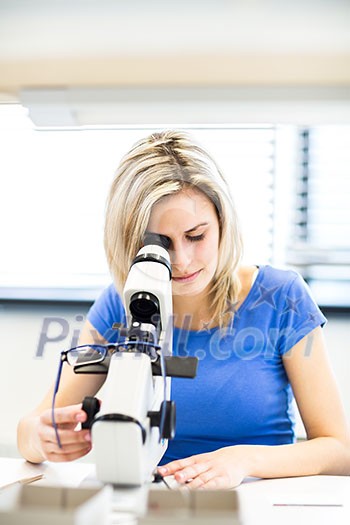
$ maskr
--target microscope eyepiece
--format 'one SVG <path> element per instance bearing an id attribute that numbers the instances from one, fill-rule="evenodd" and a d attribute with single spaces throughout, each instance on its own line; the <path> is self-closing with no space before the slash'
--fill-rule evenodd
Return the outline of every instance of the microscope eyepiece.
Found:
<path id="1" fill-rule="evenodd" d="M 164 235 L 159 234 L 150 232 L 146 232 L 144 236 L 144 245 L 155 245 L 160 246 L 167 250 L 169 249 L 170 243 L 171 242 L 170 238 Z"/>
<path id="2" fill-rule="evenodd" d="M 160 313 L 160 309 L 159 302 L 156 296 L 151 293 L 147 292 L 138 292 L 133 294 L 130 300 L 130 306 L 129 304 L 130 312 L 134 320 L 141 322 L 152 323 L 152 319 L 155 315 Z"/>

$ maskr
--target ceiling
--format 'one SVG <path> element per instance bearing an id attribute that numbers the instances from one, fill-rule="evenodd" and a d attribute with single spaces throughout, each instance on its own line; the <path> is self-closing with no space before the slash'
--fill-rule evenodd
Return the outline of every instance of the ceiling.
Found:
<path id="1" fill-rule="evenodd" d="M 95 102 L 97 90 L 134 88 L 141 89 L 252 89 L 255 94 L 260 87 L 278 89 L 307 89 L 309 98 L 313 88 L 327 90 L 328 99 L 337 101 L 350 99 L 350 2 L 346 0 L 295 0 L 291 2 L 283 0 L 178 0 L 174 2 L 163 0 L 74 0 L 0 0 L 0 103 L 21 101 L 25 92 L 65 92 L 69 90 L 94 90 Z"/>
<path id="2" fill-rule="evenodd" d="M 146 55 L 163 56 L 178 54 L 239 53 L 333 54 L 350 52 L 350 2 L 343 0 L 308 0 L 288 2 L 284 0 L 178 0 L 174 2 L 163 0 L 127 0 L 74 0 L 0 0 L 1 59 L 63 58 L 76 57 L 101 57 L 121 55 L 132 56 Z"/>

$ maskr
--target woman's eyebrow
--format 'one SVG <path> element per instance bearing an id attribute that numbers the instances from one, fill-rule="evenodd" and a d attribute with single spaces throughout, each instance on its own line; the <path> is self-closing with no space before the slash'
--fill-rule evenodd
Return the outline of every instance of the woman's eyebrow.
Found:
<path id="1" fill-rule="evenodd" d="M 188 230 L 187 230 L 183 233 L 187 233 L 186 234 L 194 232 L 194 231 L 203 226 L 206 226 L 210 223 L 206 222 L 203 222 L 205 223 L 201 223 Z"/>

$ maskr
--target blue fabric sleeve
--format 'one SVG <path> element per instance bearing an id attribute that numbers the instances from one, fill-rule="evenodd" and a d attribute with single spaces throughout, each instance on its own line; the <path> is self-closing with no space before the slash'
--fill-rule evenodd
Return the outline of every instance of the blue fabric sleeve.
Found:
<path id="1" fill-rule="evenodd" d="M 295 276 L 283 295 L 283 303 L 281 304 L 280 319 L 280 332 L 278 342 L 278 348 L 281 355 L 285 354 L 290 349 L 314 329 L 319 326 L 324 326 L 327 320 L 315 302 L 308 286 L 303 279 L 297 272 L 292 272 Z"/>
<path id="2" fill-rule="evenodd" d="M 112 329 L 113 323 L 121 323 L 125 324 L 126 321 L 125 310 L 120 297 L 112 283 L 110 286 L 106 288 L 94 303 L 87 314 L 87 318 L 97 331 L 108 341 L 112 343 L 116 342 L 118 339 L 118 331 Z"/>

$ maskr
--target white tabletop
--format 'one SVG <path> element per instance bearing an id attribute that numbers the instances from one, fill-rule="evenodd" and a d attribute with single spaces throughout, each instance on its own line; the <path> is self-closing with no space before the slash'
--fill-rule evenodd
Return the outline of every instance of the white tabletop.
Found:
<path id="1" fill-rule="evenodd" d="M 76 487 L 80 486 L 84 482 L 95 479 L 95 467 L 91 464 L 79 462 L 56 463 L 46 462 L 37 465 L 29 463 L 22 459 L 8 458 L 0 458 L 0 489 L 5 485 L 28 477 L 35 476 L 39 474 L 43 474 L 43 479 L 34 483 L 45 485 L 60 485 Z"/>
<path id="2" fill-rule="evenodd" d="M 273 524 L 294 525 L 311 525 L 315 524 L 350 525 L 350 477 L 342 476 L 309 476 L 305 477 L 266 480 L 248 479 L 236 489 L 239 499 L 241 525 Z M 0 490 L 3 485 L 28 477 L 43 474 L 43 479 L 34 483 L 44 485 L 59 485 L 72 487 L 100 485 L 95 476 L 95 469 L 93 464 L 80 462 L 62 463 L 54 463 L 46 462 L 40 465 L 33 465 L 21 459 L 0 458 Z M 135 490 L 131 492 L 133 498 L 139 492 Z M 118 523 L 115 515 L 111 523 Z M 124 490 L 123 497 L 127 499 L 127 494 Z M 119 523 L 127 523 L 124 519 Z"/>
<path id="3" fill-rule="evenodd" d="M 242 523 L 246 525 L 262 523 L 278 524 L 309 525 L 317 524 L 338 525 L 350 523 L 350 477 L 342 476 L 307 476 L 303 477 L 263 480 L 246 482 L 236 489 L 239 495 Z"/>

